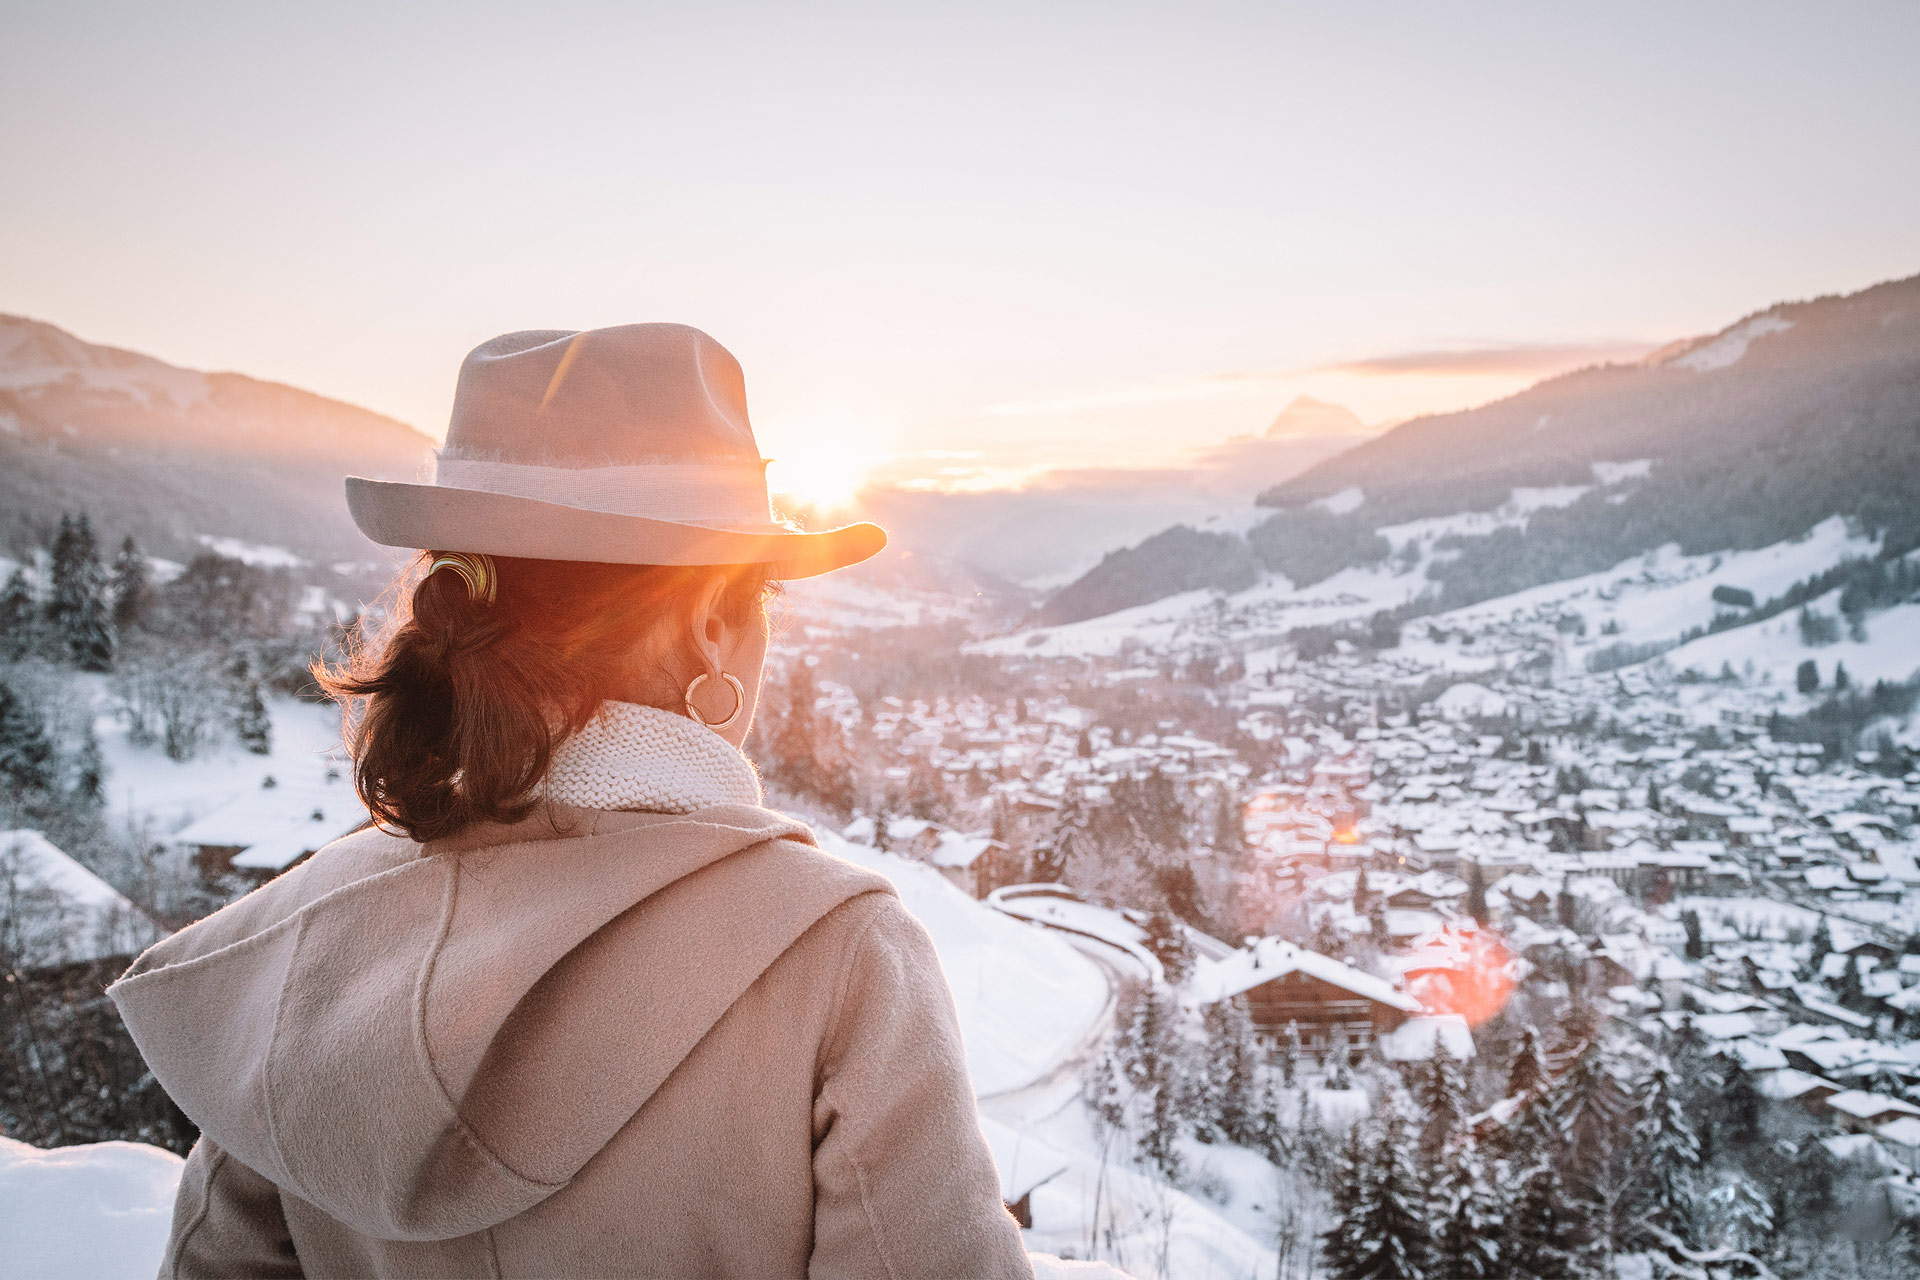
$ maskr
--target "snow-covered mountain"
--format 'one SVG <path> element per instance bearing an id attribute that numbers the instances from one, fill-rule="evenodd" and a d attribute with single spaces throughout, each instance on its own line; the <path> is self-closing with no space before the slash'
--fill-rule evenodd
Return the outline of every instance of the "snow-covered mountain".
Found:
<path id="1" fill-rule="evenodd" d="M 402 422 L 291 387 L 229 373 L 205 373 L 177 367 L 144 355 L 87 342 L 46 323 L 0 314 L 0 552 L 37 545 L 63 512 L 85 511 L 109 538 L 131 532 L 153 553 L 184 559 L 211 537 L 284 548 L 313 560 L 367 559 L 373 549 L 353 528 L 342 501 L 339 479 L 348 471 L 400 480 L 421 474 L 432 444 Z"/>
<path id="2" fill-rule="evenodd" d="M 1764 547 L 1803 534 L 1834 515 L 1850 518 L 1894 551 L 1920 544 L 1920 308 L 1920 275 L 1847 295 L 1777 305 L 1707 337 L 1674 344 L 1635 364 L 1598 366 L 1555 377 L 1505 400 L 1463 412 L 1414 419 L 1267 490 L 1241 530 L 1167 532 L 1111 555 L 1048 602 L 1043 621 L 1068 624 L 1200 588 L 1239 591 L 1279 575 L 1294 589 L 1321 587 L 1343 572 L 1379 569 L 1410 553 L 1391 534 L 1446 520 L 1445 545 L 1420 565 L 1430 608 L 1456 607 L 1605 569 L 1668 544 L 1689 555 Z"/>

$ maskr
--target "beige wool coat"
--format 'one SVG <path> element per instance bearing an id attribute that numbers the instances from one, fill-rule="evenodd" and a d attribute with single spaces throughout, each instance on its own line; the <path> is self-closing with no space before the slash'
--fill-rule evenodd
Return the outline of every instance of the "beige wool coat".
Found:
<path id="1" fill-rule="evenodd" d="M 681 816 L 548 807 L 523 823 L 475 830 L 425 848 L 372 829 L 356 834 L 144 954 L 110 991 L 159 1082 L 204 1132 L 186 1165 L 162 1277 L 1031 1277 L 979 1126 L 950 994 L 927 936 L 882 878 L 817 850 L 803 826 L 754 805 L 724 805 Z"/>

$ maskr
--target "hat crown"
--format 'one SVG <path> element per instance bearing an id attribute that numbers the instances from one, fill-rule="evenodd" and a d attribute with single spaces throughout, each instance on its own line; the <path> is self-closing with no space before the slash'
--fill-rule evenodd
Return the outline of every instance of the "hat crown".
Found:
<path id="1" fill-rule="evenodd" d="M 699 329 L 674 323 L 645 323 L 582 331 L 528 330 L 501 335 L 478 346 L 467 356 L 461 368 L 443 457 L 571 468 L 620 466 L 669 461 L 758 463 L 761 458 L 749 423 L 742 366 L 721 344 Z"/>

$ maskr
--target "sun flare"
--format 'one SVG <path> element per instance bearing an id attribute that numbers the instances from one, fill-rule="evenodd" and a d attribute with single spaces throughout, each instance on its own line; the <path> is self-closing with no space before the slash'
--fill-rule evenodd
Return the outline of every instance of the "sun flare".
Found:
<path id="1" fill-rule="evenodd" d="M 884 458 L 869 446 L 861 434 L 843 429 L 809 432 L 787 447 L 772 452 L 767 472 L 769 492 L 776 498 L 817 513 L 842 512 L 852 506 L 861 489 L 869 483 L 873 469 Z"/>

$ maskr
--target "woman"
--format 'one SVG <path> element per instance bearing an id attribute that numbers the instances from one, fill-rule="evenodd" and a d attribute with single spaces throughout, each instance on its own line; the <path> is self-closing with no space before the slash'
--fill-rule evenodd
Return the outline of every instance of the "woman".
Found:
<path id="1" fill-rule="evenodd" d="M 150 950 L 111 991 L 156 1077 L 204 1133 L 186 1164 L 163 1276 L 1031 1276 L 976 1119 L 951 1000 L 929 940 L 881 878 L 817 851 L 803 825 L 762 808 L 756 774 L 739 750 L 753 718 L 767 642 L 766 586 L 865 560 L 886 541 L 873 525 L 802 534 L 772 522 L 737 362 L 706 334 L 679 325 L 637 325 L 578 333 L 515 332 L 468 356 L 433 485 L 347 480 L 352 514 L 375 542 L 426 550 L 385 645 L 319 677 L 347 706 L 359 791 L 378 823 Z"/>

